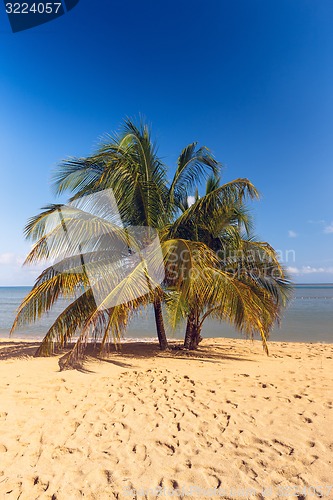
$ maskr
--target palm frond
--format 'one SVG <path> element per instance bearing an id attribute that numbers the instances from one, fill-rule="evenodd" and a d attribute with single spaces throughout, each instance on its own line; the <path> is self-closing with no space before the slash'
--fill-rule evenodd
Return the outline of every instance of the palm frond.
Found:
<path id="1" fill-rule="evenodd" d="M 209 149 L 205 147 L 201 147 L 197 149 L 197 143 L 195 142 L 185 147 L 179 156 L 177 168 L 170 186 L 168 197 L 171 204 L 188 196 L 194 188 L 203 180 L 212 174 L 217 175 L 221 166 L 215 159 Z"/>
<path id="2" fill-rule="evenodd" d="M 174 331 L 180 323 L 182 321 L 186 318 L 189 312 L 188 303 L 184 294 L 177 290 L 170 290 L 165 299 L 166 310 L 168 321 L 168 323 L 173 331 Z"/>
<path id="3" fill-rule="evenodd" d="M 21 304 L 19 308 L 11 330 L 11 335 L 18 327 L 36 322 L 42 315 L 51 310 L 56 301 L 61 297 L 68 298 L 74 298 L 77 293 L 89 285 L 87 276 L 83 273 L 58 273 L 50 268 L 40 275 L 31 291 L 27 295 Z M 44 280 L 45 273 L 49 275 L 48 279 Z"/>
<path id="4" fill-rule="evenodd" d="M 95 188 L 98 181 L 104 169 L 104 165 L 103 158 L 90 157 L 86 158 L 70 158 L 60 164 L 55 172 L 53 176 L 53 186 L 57 194 L 63 194 L 66 190 L 72 193 L 79 193 L 82 189 L 90 191 Z"/>
<path id="5" fill-rule="evenodd" d="M 66 343 L 72 340 L 75 335 L 82 327 L 85 323 L 88 316 L 89 317 L 96 308 L 94 297 L 91 289 L 88 289 L 66 308 L 56 319 L 46 334 L 41 344 L 35 354 L 35 356 L 40 356 L 45 357 L 53 355 L 56 349 L 60 349 L 64 347 Z"/>
<path id="6" fill-rule="evenodd" d="M 199 199 L 184 212 L 179 216 L 172 226 L 171 234 L 175 234 L 180 226 L 185 226 L 192 223 L 199 218 L 199 220 L 204 218 L 207 222 L 221 211 L 228 211 L 232 207 L 239 205 L 240 201 L 246 196 L 253 198 L 258 197 L 258 192 L 251 182 L 247 179 L 237 179 L 219 187 L 213 191 L 208 193 Z"/>

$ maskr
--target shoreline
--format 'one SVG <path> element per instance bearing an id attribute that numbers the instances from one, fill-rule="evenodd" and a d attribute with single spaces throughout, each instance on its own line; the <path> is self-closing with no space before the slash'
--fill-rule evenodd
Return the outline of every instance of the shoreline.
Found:
<path id="1" fill-rule="evenodd" d="M 292 341 L 284 340 L 272 340 L 268 339 L 268 346 L 281 344 L 286 345 L 318 345 L 333 346 L 333 338 L 331 342 L 319 341 L 290 340 Z M 203 341 L 208 342 L 215 341 L 224 342 L 222 341 L 242 342 L 254 344 L 258 343 L 258 344 L 262 345 L 261 340 L 257 337 L 253 339 L 249 338 L 218 336 L 220 337 L 211 337 L 203 338 Z M 5 342 L 13 342 L 17 343 L 21 342 L 28 343 L 41 343 L 44 337 L 33 338 L 30 336 L 22 337 L 14 336 L 2 337 L 0 333 L 0 345 Z M 120 345 L 131 344 L 154 344 L 158 345 L 158 341 L 157 337 L 134 337 L 132 338 L 125 338 L 121 340 Z M 168 341 L 171 345 L 182 345 L 183 339 L 172 337 L 167 337 Z M 96 344 L 100 346 L 100 342 L 96 342 L 90 338 L 88 345 Z M 114 345 L 114 343 L 110 341 L 110 345 Z"/>
<path id="2" fill-rule="evenodd" d="M 295 498 L 295 492 L 302 498 L 318 498 L 321 490 L 324 498 L 331 498 L 333 434 L 333 391 L 332 387 L 333 345 L 326 344 L 271 342 L 269 358 L 263 352 L 260 340 L 204 339 L 197 351 L 186 353 L 180 350 L 160 352 L 156 343 L 126 343 L 120 352 L 101 357 L 89 356 L 82 371 L 59 372 L 58 355 L 48 358 L 32 358 L 35 343 L 13 338 L 9 342 L 0 339 L 0 495 L 10 499 L 44 498 L 62 500 L 84 496 L 90 499 L 136 498 L 157 498 L 156 488 L 173 493 L 169 498 L 212 498 L 214 492 L 221 498 L 263 498 L 263 491 L 272 491 L 270 498 Z"/>

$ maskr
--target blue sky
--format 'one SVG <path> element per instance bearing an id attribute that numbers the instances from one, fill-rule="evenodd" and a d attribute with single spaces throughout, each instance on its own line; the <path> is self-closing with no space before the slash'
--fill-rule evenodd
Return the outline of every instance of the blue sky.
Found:
<path id="1" fill-rule="evenodd" d="M 56 201 L 50 185 L 51 173 L 62 158 L 90 154 L 104 133 L 116 130 L 124 117 L 142 114 L 151 122 L 161 155 L 172 168 L 181 149 L 194 140 L 209 147 L 224 166 L 224 180 L 247 176 L 261 192 L 262 200 L 252 206 L 256 224 L 256 235 L 280 250 L 282 259 L 298 282 L 333 282 L 333 210 L 332 205 L 333 163 L 333 3 L 329 0 L 229 0 L 189 0 L 161 2 L 155 0 L 94 2 L 82 0 L 71 12 L 52 22 L 24 32 L 12 34 L 4 10 L 0 8 L 0 89 L 1 95 L 0 128 L 1 177 L 0 190 L 1 228 L 0 251 L 0 286 L 33 284 L 37 269 L 21 269 L 21 263 L 29 248 L 23 237 L 23 228 L 28 218 L 37 213 L 43 205 Z"/>

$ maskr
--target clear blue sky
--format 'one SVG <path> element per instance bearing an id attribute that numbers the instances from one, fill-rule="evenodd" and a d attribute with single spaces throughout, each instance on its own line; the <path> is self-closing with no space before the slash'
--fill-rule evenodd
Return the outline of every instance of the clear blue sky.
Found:
<path id="1" fill-rule="evenodd" d="M 104 0 L 100 2 L 82 0 L 70 13 L 48 24 L 12 35 L 4 9 L 0 5 L 0 82 L 1 102 L 0 125 L 1 180 L 0 189 L 1 228 L 0 251 L 0 285 L 32 284 L 37 270 L 21 270 L 20 263 L 29 248 L 22 235 L 25 222 L 44 205 L 55 200 L 50 187 L 51 172 L 61 159 L 91 153 L 101 135 L 117 128 L 124 117 L 144 114 L 151 123 L 163 157 L 172 167 L 181 149 L 188 143 L 196 140 L 210 148 L 224 165 L 224 180 L 247 176 L 262 192 L 262 200 L 253 206 L 257 236 L 282 252 L 283 260 L 293 271 L 297 282 L 333 282 L 333 219 L 332 196 L 333 174 L 333 2 L 329 0 L 193 0 L 143 1 Z M 287 250 L 295 250 L 295 262 L 290 252 L 286 263 Z"/>

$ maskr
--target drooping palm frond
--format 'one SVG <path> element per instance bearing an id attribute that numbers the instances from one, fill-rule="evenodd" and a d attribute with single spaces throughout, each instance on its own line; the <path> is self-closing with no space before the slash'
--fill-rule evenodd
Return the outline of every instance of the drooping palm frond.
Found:
<path id="1" fill-rule="evenodd" d="M 80 288 L 88 284 L 87 277 L 84 273 L 54 273 L 48 280 L 43 280 L 43 276 L 45 272 L 52 273 L 49 268 L 38 278 L 35 285 L 22 302 L 19 308 L 11 330 L 11 335 L 17 327 L 36 322 L 44 314 L 49 311 L 60 297 L 73 298 Z"/>
<path id="2" fill-rule="evenodd" d="M 85 322 L 82 328 L 73 348 L 59 363 L 61 370 L 81 366 L 84 354 L 84 350 L 88 342 L 89 336 L 93 335 L 95 340 L 100 339 L 102 344 L 101 349 L 103 349 L 111 334 L 114 341 L 119 342 L 121 336 L 124 332 L 131 314 L 139 308 L 145 306 L 153 300 L 154 296 L 154 292 L 147 292 L 143 295 L 139 296 L 133 294 L 134 288 L 138 291 L 133 279 L 134 274 L 139 275 L 142 273 L 142 268 L 136 270 L 132 276 L 122 282 L 118 289 L 113 290 L 105 300 L 94 309 L 89 316 L 85 316 Z M 122 301 L 126 295 L 131 299 L 127 302 L 120 302 L 107 309 L 105 307 L 115 299 L 119 299 L 119 292 L 122 296 Z M 146 289 L 142 280 L 139 286 L 141 290 Z M 163 293 L 160 289 L 158 293 Z"/>
<path id="3" fill-rule="evenodd" d="M 60 210 L 56 205 L 30 220 L 26 230 L 26 235 L 33 239 L 37 238 L 37 242 L 32 249 L 26 259 L 25 264 L 32 264 L 47 259 L 61 260 L 67 257 L 82 254 L 86 255 L 92 252 L 99 252 L 108 251 L 115 258 L 121 258 L 127 255 L 130 248 L 136 250 L 139 243 L 131 231 L 116 224 L 106 218 L 89 213 L 72 206 L 62 206 Z"/>
<path id="4" fill-rule="evenodd" d="M 182 294 L 186 296 L 192 281 L 193 276 L 201 273 L 205 268 L 216 267 L 219 262 L 213 251 L 204 244 L 205 243 L 177 238 L 163 241 L 161 245 L 165 267 L 165 280 L 168 286 L 176 290 L 182 290 Z"/>
<path id="5" fill-rule="evenodd" d="M 95 242 L 93 237 L 89 240 L 90 251 L 83 254 L 72 253 L 66 248 L 65 257 L 47 268 L 37 279 L 34 287 L 24 300 L 19 309 L 13 326 L 13 330 L 18 326 L 36 321 L 45 313 L 49 311 L 60 296 L 67 297 L 73 297 L 78 289 L 93 287 L 94 293 L 100 296 L 107 294 L 110 288 L 116 287 L 123 278 L 130 270 L 130 264 L 134 266 L 140 257 L 139 241 L 129 231 L 116 228 L 122 239 L 122 245 L 114 245 L 113 239 L 104 235 Z M 42 257 L 59 256 L 63 253 L 62 244 L 68 245 L 66 236 L 60 232 L 56 239 L 52 238 L 51 250 L 44 253 L 44 243 L 50 244 L 47 236 L 39 240 L 28 256 L 26 263 L 37 261 Z M 136 251 L 136 259 L 129 260 L 130 251 Z M 80 244 L 80 237 L 74 232 L 75 236 Z M 76 250 L 76 245 L 72 248 Z"/>
<path id="6" fill-rule="evenodd" d="M 201 327 L 205 319 L 209 316 L 219 320 L 227 321 L 231 323 L 240 331 L 251 338 L 258 332 L 262 339 L 264 349 L 268 354 L 267 342 L 269 331 L 274 323 L 278 318 L 278 309 L 266 291 L 255 286 L 250 281 L 240 280 L 221 270 L 206 268 L 203 272 L 197 279 L 192 281 L 191 295 L 188 299 L 191 308 L 195 308 L 200 318 L 199 327 Z"/>
<path id="7" fill-rule="evenodd" d="M 184 320 L 185 320 L 189 312 L 187 298 L 184 293 L 182 293 L 178 290 L 170 287 L 165 297 L 166 315 L 167 313 L 168 323 L 173 332 L 175 331 L 178 325 Z"/>
<path id="8" fill-rule="evenodd" d="M 64 347 L 66 343 L 72 341 L 77 332 L 82 328 L 85 323 L 87 318 L 91 315 L 96 308 L 94 297 L 91 289 L 89 289 L 81 295 L 67 306 L 56 319 L 44 337 L 42 342 L 35 354 L 35 356 L 45 356 L 45 357 L 53 355 L 56 349 L 60 349 Z"/>
<path id="9" fill-rule="evenodd" d="M 13 326 L 12 331 L 18 327 L 35 321 L 50 310 L 59 297 L 68 297 L 72 299 L 81 291 L 81 295 L 62 312 L 48 331 L 36 355 L 51 355 L 55 344 L 59 347 L 63 347 L 65 342 L 73 339 L 75 332 L 80 334 L 73 351 L 65 365 L 77 364 L 83 353 L 82 348 L 86 343 L 89 335 L 93 335 L 95 339 L 100 337 L 103 346 L 111 332 L 114 340 L 118 340 L 126 325 L 130 312 L 152 301 L 156 288 L 160 285 L 154 282 L 147 273 L 145 261 L 140 261 L 129 274 L 121 263 L 118 268 L 106 261 L 101 269 L 101 261 L 93 261 L 95 276 L 101 277 L 92 284 L 86 273 L 74 273 L 74 268 L 69 266 L 71 272 L 58 271 L 52 267 L 45 270 L 39 278 L 33 290 L 29 293 L 20 307 Z M 110 316 L 113 321 L 110 325 Z M 117 316 L 118 323 L 114 322 Z"/>
<path id="10" fill-rule="evenodd" d="M 33 241 L 37 241 L 41 238 L 48 232 L 48 228 L 52 219 L 54 219 L 59 212 L 63 209 L 63 204 L 53 204 L 42 208 L 40 213 L 30 218 L 24 229 L 24 234 L 27 239 Z"/>
<path id="11" fill-rule="evenodd" d="M 223 268 L 227 268 L 241 280 L 245 278 L 252 281 L 257 287 L 265 289 L 269 293 L 270 297 L 278 306 L 280 310 L 286 306 L 292 295 L 293 291 L 293 286 L 284 267 L 280 262 L 277 254 L 273 248 L 266 242 L 256 241 L 252 238 L 241 237 L 234 248 L 229 247 L 224 255 L 225 259 L 221 264 Z"/>
<path id="12" fill-rule="evenodd" d="M 258 287 L 263 288 L 270 294 L 272 300 L 276 302 L 280 308 L 284 308 L 292 297 L 293 291 L 293 287 L 286 271 L 279 260 L 276 252 L 268 243 L 255 241 L 254 239 L 242 238 L 236 248 L 229 250 L 229 254 L 225 254 L 225 259 L 222 266 L 237 274 L 240 280 L 244 278 L 252 280 Z"/>

